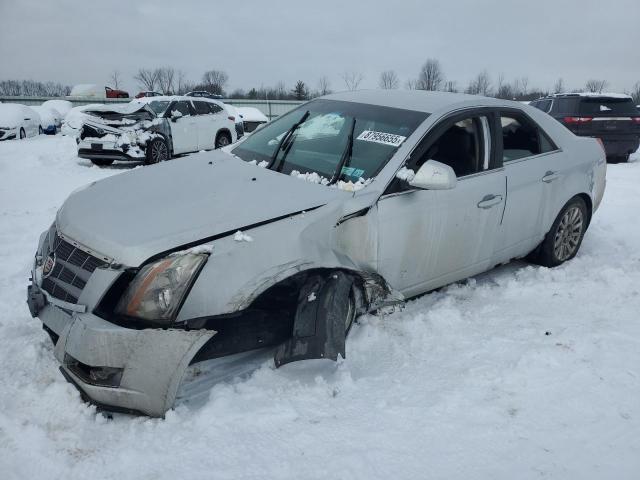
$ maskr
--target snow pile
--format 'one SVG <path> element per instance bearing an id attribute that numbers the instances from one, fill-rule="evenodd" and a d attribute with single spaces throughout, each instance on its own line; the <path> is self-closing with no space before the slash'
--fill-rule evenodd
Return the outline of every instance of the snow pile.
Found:
<path id="1" fill-rule="evenodd" d="M 25 116 L 38 117 L 38 113 L 26 106 L 19 104 L 4 103 L 0 105 L 0 126 L 14 128 L 19 125 L 21 125 L 24 121 Z"/>
<path id="2" fill-rule="evenodd" d="M 332 188 L 337 188 L 341 190 L 353 192 L 360 190 L 370 184 L 373 178 L 367 179 L 360 178 L 355 182 L 338 180 L 336 183 L 329 185 L 330 179 L 320 175 L 316 172 L 310 172 L 302 173 L 297 170 L 292 170 L 290 176 L 303 180 L 310 183 L 325 185 L 329 186 Z"/>
<path id="3" fill-rule="evenodd" d="M 51 344 L 38 319 L 31 319 L 25 304 L 25 287 L 39 234 L 50 225 L 57 209 L 70 192 L 81 185 L 127 169 L 101 169 L 77 158 L 74 139 L 42 136 L 20 142 L 0 142 L 0 265 L 0 472 L 3 480 L 54 478 L 74 479 L 279 478 L 419 479 L 633 479 L 640 473 L 640 320 L 640 224 L 629 220 L 629 212 L 640 211 L 640 155 L 634 154 L 635 163 L 608 166 L 607 192 L 575 260 L 551 270 L 518 261 L 409 302 L 401 312 L 379 317 L 367 315 L 352 327 L 346 346 L 347 358 L 337 363 L 323 360 L 290 364 L 275 370 L 269 354 L 250 372 L 214 386 L 203 406 L 180 406 L 161 420 L 116 415 L 109 421 L 82 401 L 77 391 L 60 375 Z"/>
<path id="4" fill-rule="evenodd" d="M 328 185 L 330 180 L 320 175 L 316 172 L 310 172 L 302 173 L 297 170 L 292 170 L 289 176 L 303 180 L 307 182 L 312 183 L 324 185 Z"/>
<path id="5" fill-rule="evenodd" d="M 407 182 L 411 182 L 415 177 L 416 172 L 411 169 L 408 168 L 403 166 L 396 174 L 396 178 Z"/>
<path id="6" fill-rule="evenodd" d="M 41 106 L 47 108 L 53 109 L 60 113 L 61 117 L 64 118 L 69 111 L 73 108 L 73 104 L 67 100 L 48 100 L 43 102 Z"/>
<path id="7" fill-rule="evenodd" d="M 234 240 L 237 242 L 252 242 L 253 238 L 247 234 L 246 234 L 241 231 L 237 231 L 234 236 Z"/>
<path id="8" fill-rule="evenodd" d="M 254 160 L 247 162 L 248 163 L 252 165 L 257 165 L 258 167 L 265 168 L 269 165 L 269 162 L 263 160 L 259 162 L 258 161 L 254 159 Z"/>

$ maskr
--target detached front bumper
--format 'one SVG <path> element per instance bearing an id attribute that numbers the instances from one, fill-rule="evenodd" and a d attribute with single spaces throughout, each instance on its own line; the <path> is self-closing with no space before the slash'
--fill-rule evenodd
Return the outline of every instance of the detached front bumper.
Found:
<path id="1" fill-rule="evenodd" d="M 41 287 L 42 269 L 34 262 L 32 281 L 27 290 L 27 301 L 31 315 L 39 318 L 55 343 L 54 354 L 60 364 L 63 375 L 79 389 L 83 397 L 93 403 L 111 410 L 141 413 L 146 415 L 160 417 L 173 406 L 178 388 L 192 359 L 205 343 L 215 335 L 215 331 L 205 330 L 159 329 L 154 328 L 140 329 L 125 328 L 107 321 L 91 312 L 121 272 L 99 268 L 92 274 L 76 303 L 70 304 L 53 297 Z"/>
<path id="2" fill-rule="evenodd" d="M 120 144 L 116 141 L 108 141 L 88 140 L 78 139 L 78 157 L 87 159 L 129 161 L 140 161 L 144 160 L 145 154 L 145 150 L 141 147 L 137 145 L 124 144 Z"/>

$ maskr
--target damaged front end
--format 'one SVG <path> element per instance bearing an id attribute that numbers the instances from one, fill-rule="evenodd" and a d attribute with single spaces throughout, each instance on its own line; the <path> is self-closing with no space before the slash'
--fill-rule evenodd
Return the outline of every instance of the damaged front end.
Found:
<path id="1" fill-rule="evenodd" d="M 170 129 L 165 119 L 156 117 L 155 113 L 146 105 L 134 105 L 128 104 L 122 108 L 115 107 L 90 110 L 86 111 L 89 116 L 84 122 L 77 140 L 79 157 L 94 160 L 112 161 L 116 160 L 125 161 L 143 161 L 146 157 L 146 150 L 149 143 L 155 138 L 161 137 L 166 140 L 170 137 Z"/>

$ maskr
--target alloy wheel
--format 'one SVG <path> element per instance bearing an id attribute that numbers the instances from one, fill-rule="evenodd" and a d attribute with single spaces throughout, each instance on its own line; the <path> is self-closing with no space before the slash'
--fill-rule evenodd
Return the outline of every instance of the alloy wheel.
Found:
<path id="1" fill-rule="evenodd" d="M 158 140 L 153 142 L 151 146 L 152 150 L 151 155 L 154 163 L 167 160 L 168 158 L 168 150 L 167 146 L 165 142 L 160 140 Z"/>
<path id="2" fill-rule="evenodd" d="M 577 206 L 573 206 L 565 212 L 559 224 L 554 237 L 554 243 L 553 250 L 556 257 L 559 261 L 564 261 L 570 258 L 576 251 L 579 244 L 582 233 L 584 221 L 582 210 Z"/>

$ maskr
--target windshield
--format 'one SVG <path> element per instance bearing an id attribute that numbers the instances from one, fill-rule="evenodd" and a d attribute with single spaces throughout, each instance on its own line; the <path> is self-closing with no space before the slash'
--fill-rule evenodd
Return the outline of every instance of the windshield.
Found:
<path id="1" fill-rule="evenodd" d="M 164 113 L 170 102 L 168 101 L 152 101 L 148 103 L 148 106 L 154 111 L 157 116 L 159 116 Z"/>
<path id="2" fill-rule="evenodd" d="M 402 143 L 429 114 L 420 112 L 348 102 L 315 99 L 258 130 L 232 151 L 246 161 L 262 165 L 289 175 L 297 176 L 310 174 L 321 183 L 326 184 L 332 178 L 350 182 L 366 181 L 374 177 L 388 161 Z M 340 175 L 335 171 L 342 165 Z M 296 129 L 294 125 L 303 120 Z"/>

